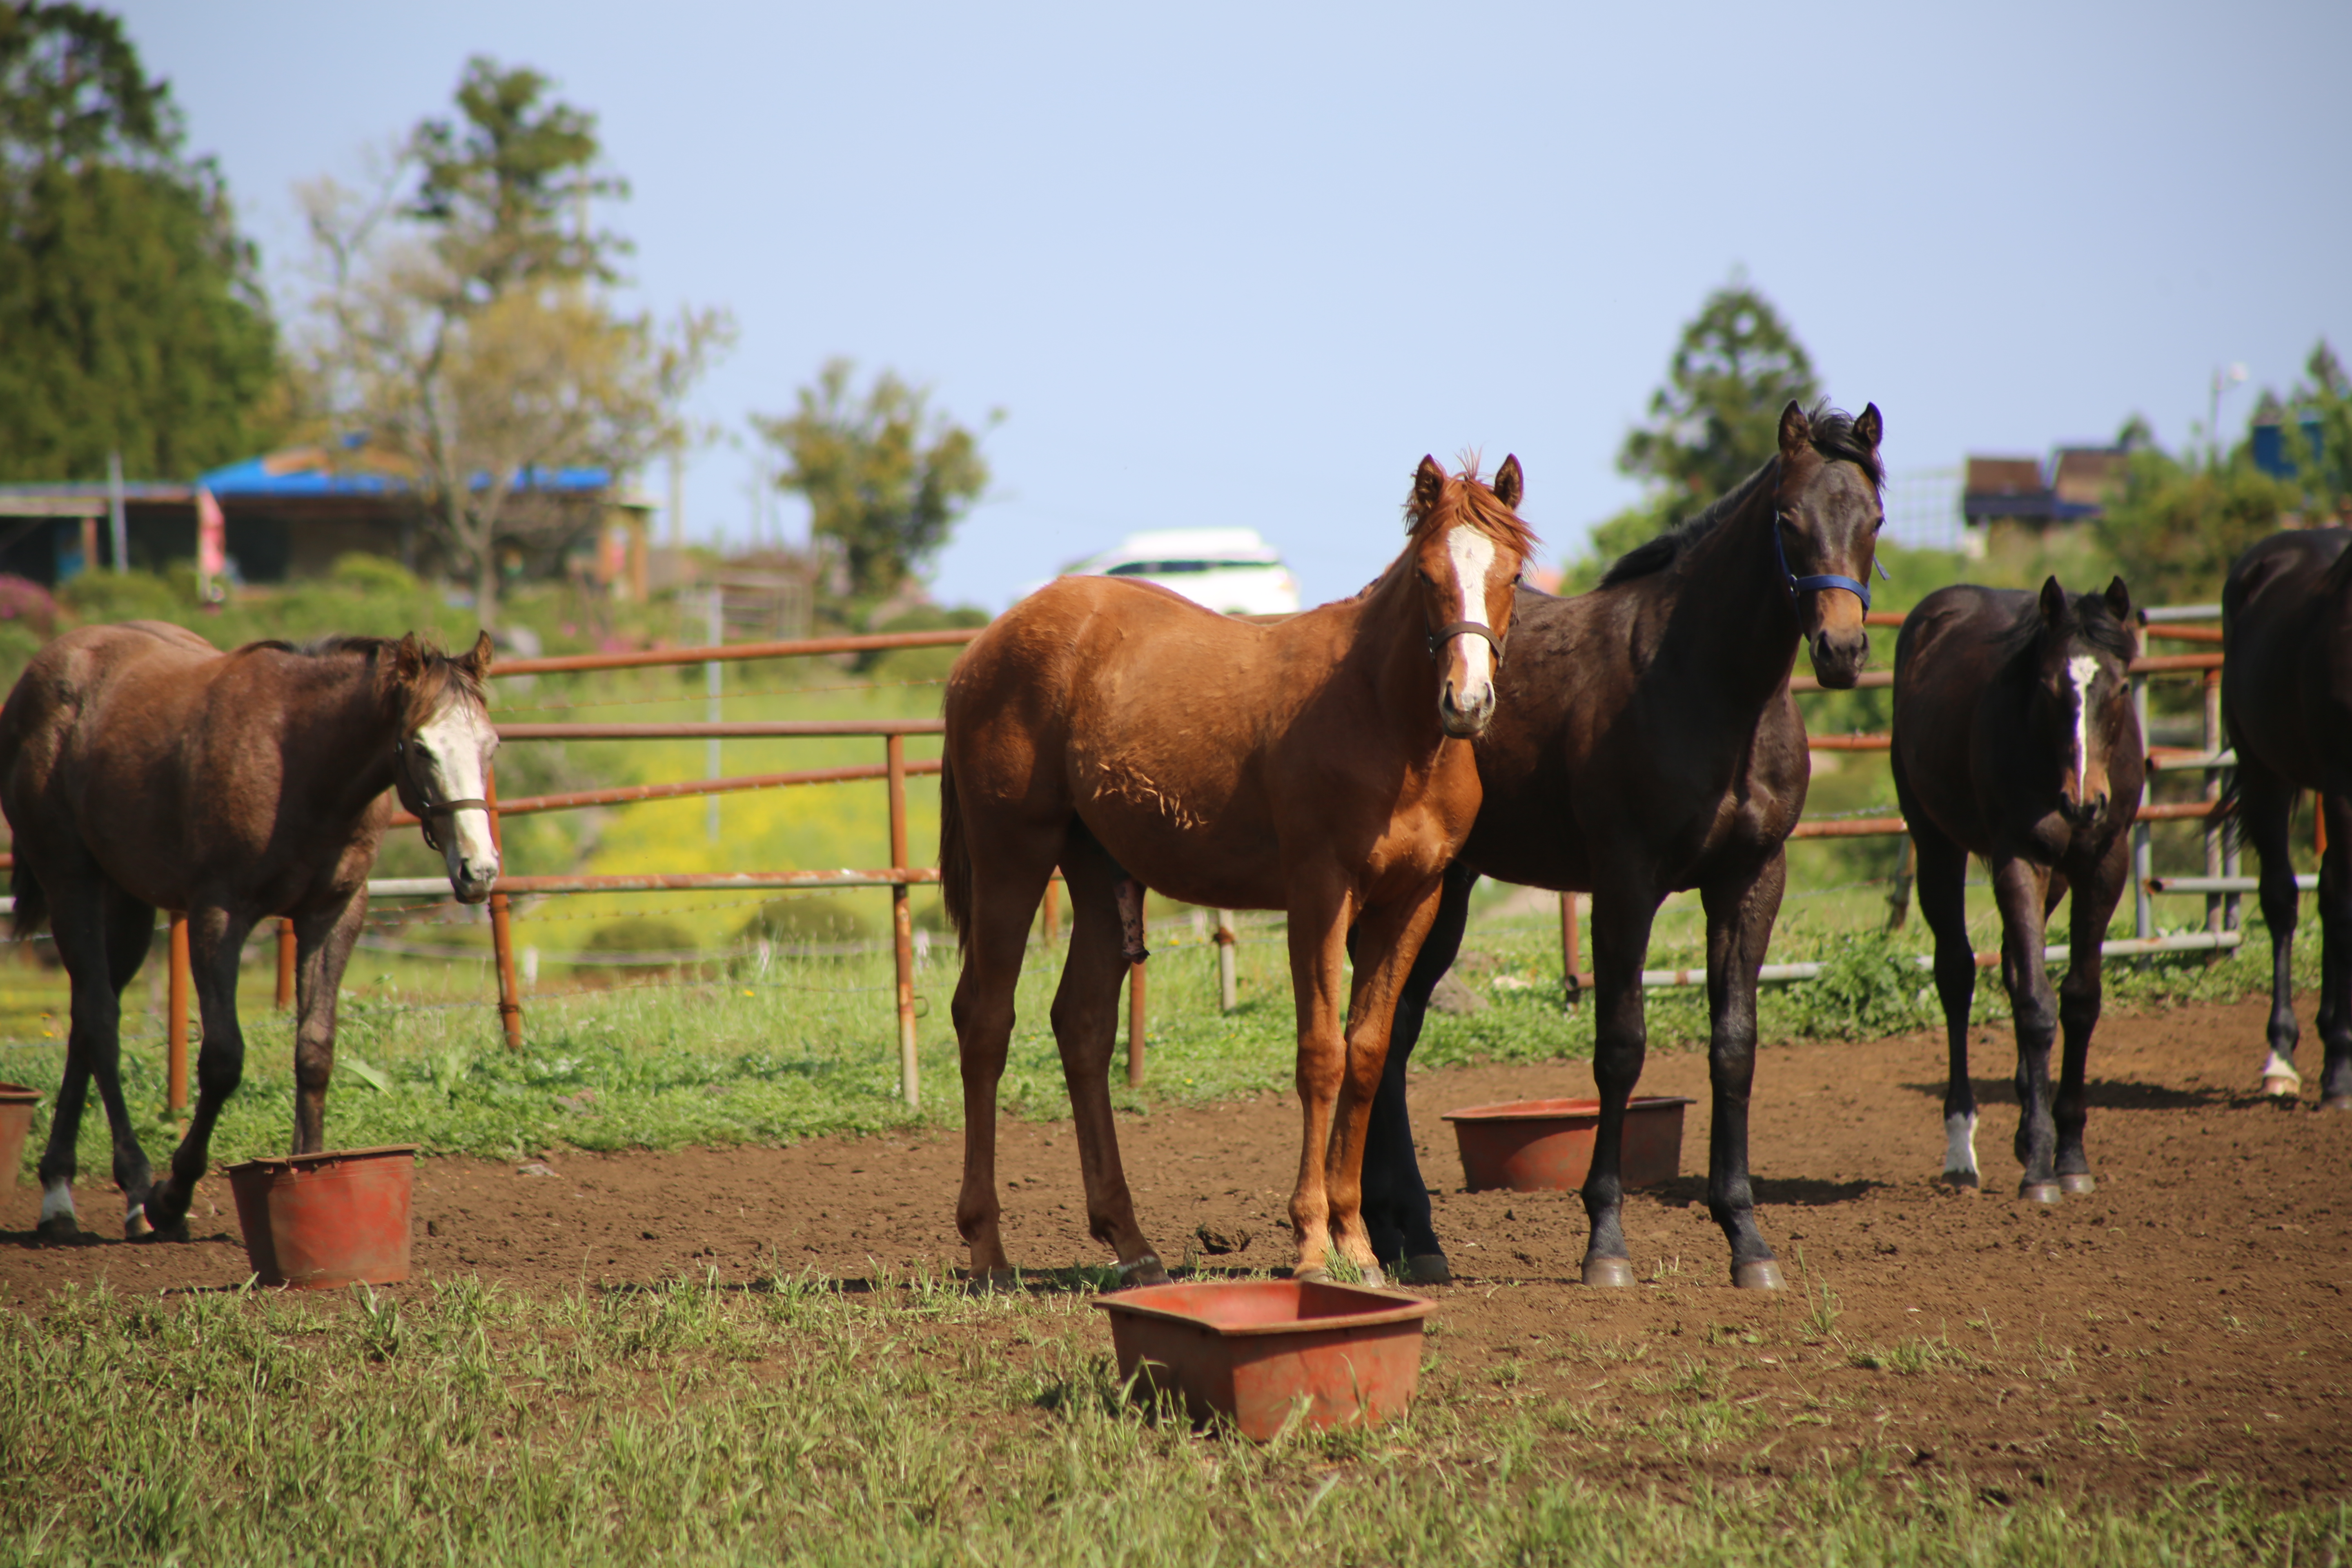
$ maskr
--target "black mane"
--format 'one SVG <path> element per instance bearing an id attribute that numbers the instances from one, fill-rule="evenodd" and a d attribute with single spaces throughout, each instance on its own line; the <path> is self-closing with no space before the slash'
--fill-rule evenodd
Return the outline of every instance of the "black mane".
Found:
<path id="1" fill-rule="evenodd" d="M 1626 552 L 1609 568 L 1599 585 L 1605 587 L 1656 573 L 1672 564 L 1687 548 L 1700 541 L 1749 503 L 1759 488 L 1777 479 L 1780 458 L 1776 455 L 1738 485 L 1687 521 Z M 1853 462 L 1865 473 L 1875 489 L 1884 490 L 1885 472 L 1876 450 L 1863 443 L 1854 432 L 1853 416 L 1822 402 L 1808 414 L 1812 448 L 1829 460 Z"/>

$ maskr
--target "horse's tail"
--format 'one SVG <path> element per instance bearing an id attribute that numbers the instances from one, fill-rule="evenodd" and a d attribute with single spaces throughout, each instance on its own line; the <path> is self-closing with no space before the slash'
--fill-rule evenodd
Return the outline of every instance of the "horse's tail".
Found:
<path id="1" fill-rule="evenodd" d="M 943 757 L 940 775 L 940 825 L 939 864 L 942 899 L 946 914 L 961 943 L 965 941 L 971 914 L 972 889 L 972 866 L 958 801 L 951 763 Z"/>
<path id="2" fill-rule="evenodd" d="M 13 902 L 13 935 L 21 942 L 36 933 L 47 922 L 48 913 L 45 897 L 37 879 L 19 858 L 11 868 L 11 889 Z"/>

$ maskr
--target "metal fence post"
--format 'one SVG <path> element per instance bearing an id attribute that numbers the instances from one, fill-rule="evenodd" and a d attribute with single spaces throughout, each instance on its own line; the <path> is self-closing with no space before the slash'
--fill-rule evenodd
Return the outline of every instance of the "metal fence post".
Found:
<path id="1" fill-rule="evenodd" d="M 2132 871 L 2135 897 L 2135 936 L 2144 940 L 2154 936 L 2152 895 L 2147 882 L 2152 875 L 2152 826 L 2144 820 L 2136 823 L 2132 829 Z M 2132 678 L 2132 696 L 2140 733 L 2145 739 L 2148 724 L 2147 677 L 2142 675 Z M 2147 776 L 2144 774 L 2138 805 L 2145 806 L 2149 803 L 2150 792 Z"/>
<path id="2" fill-rule="evenodd" d="M 189 1103 L 188 1029 L 187 1012 L 190 989 L 191 963 L 187 917 L 184 912 L 172 912 L 169 917 L 168 967 L 166 1021 L 167 1114 L 177 1118 L 185 1115 Z"/>
<path id="3" fill-rule="evenodd" d="M 280 1011 L 290 1010 L 295 1001 L 297 944 L 293 921 L 281 916 L 277 922 L 278 931 L 276 1007 Z"/>
<path id="4" fill-rule="evenodd" d="M 912 931 L 908 884 L 902 880 L 893 882 L 891 889 L 899 1056 L 904 1097 L 910 1109 L 920 1107 L 914 994 Z M 905 789 L 904 737 L 893 733 L 886 738 L 888 777 L 889 854 L 893 869 L 903 873 L 908 856 Z"/>
<path id="5" fill-rule="evenodd" d="M 1237 1005 L 1236 942 L 1237 934 L 1234 910 L 1219 909 L 1216 912 L 1216 921 L 1213 939 L 1217 951 L 1220 1004 L 1221 1011 L 1230 1014 Z"/>
<path id="6" fill-rule="evenodd" d="M 510 1050 L 520 1051 L 523 1047 L 523 1026 L 510 923 L 510 903 L 506 893 L 493 891 L 488 901 L 499 991 L 499 1009 L 505 1039 Z M 494 767 L 486 772 L 485 791 L 493 845 L 500 858 L 502 876 L 504 872 L 503 845 Z"/>
<path id="7" fill-rule="evenodd" d="M 2219 671 L 2210 671 L 2202 678 L 2202 748 L 2210 761 L 2222 750 L 2223 731 L 2221 721 Z M 2216 879 L 2224 875 L 2221 826 L 2210 815 L 2210 805 L 2202 824 L 2203 867 L 2205 875 Z M 2206 898 L 2205 930 L 2215 934 L 2222 931 L 2224 919 L 2222 895 L 2209 892 Z M 2221 770 L 2209 765 L 2205 770 L 2202 796 L 2208 803 L 2218 803 L 2221 790 Z M 2221 950 L 2215 948 L 2212 954 L 2217 961 Z"/>

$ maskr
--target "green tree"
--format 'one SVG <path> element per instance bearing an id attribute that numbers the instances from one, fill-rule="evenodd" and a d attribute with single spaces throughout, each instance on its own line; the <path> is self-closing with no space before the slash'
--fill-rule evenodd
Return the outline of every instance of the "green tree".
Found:
<path id="1" fill-rule="evenodd" d="M 803 497 L 811 508 L 813 535 L 839 551 L 846 580 L 843 618 L 857 625 L 929 563 L 959 520 L 982 494 L 991 478 L 975 433 L 929 408 L 929 392 L 883 370 L 862 395 L 853 390 L 854 364 L 845 358 L 824 363 L 814 384 L 798 390 L 795 412 L 784 416 L 753 416 L 753 427 L 783 458 L 778 487 Z M 988 417 L 992 426 L 1003 416 L 999 410 Z"/>
<path id="2" fill-rule="evenodd" d="M 2319 340 L 2306 363 L 2307 383 L 2298 384 L 2278 412 L 2286 458 L 2295 471 L 2290 485 L 2297 512 L 2311 525 L 2352 523 L 2352 379 L 2325 338 Z M 2316 432 L 2315 446 L 2305 430 L 2306 420 Z"/>
<path id="3" fill-rule="evenodd" d="M 1790 400 L 1810 406 L 1822 392 L 1809 355 L 1771 303 L 1757 289 L 1737 279 L 1711 294 L 1684 331 L 1669 364 L 1666 382 L 1650 398 L 1650 423 L 1629 433 L 1616 459 L 1621 472 L 1648 479 L 1654 489 L 1649 513 L 1660 528 L 1680 522 L 1733 487 L 1776 453 L 1779 418 Z"/>
<path id="4" fill-rule="evenodd" d="M 502 553 L 558 553 L 603 521 L 593 509 L 541 504 L 524 480 L 536 468 L 598 467 L 617 477 L 684 439 L 683 396 L 733 330 L 723 311 L 685 311 L 668 325 L 618 312 L 599 290 L 622 242 L 589 229 L 586 199 L 625 188 L 599 171 L 593 116 L 548 98 L 543 76 L 473 59 L 457 92 L 464 126 L 427 119 L 404 142 L 372 200 L 324 180 L 303 191 L 319 280 L 306 334 L 303 385 L 322 426 L 368 431 L 375 449 L 397 455 L 415 479 L 426 521 L 456 563 L 472 575 L 480 618 L 494 623 Z"/>
<path id="5" fill-rule="evenodd" d="M 2097 537 L 2114 557 L 2137 602 L 2143 605 L 2209 603 L 2217 598 L 2229 565 L 2244 550 L 2278 529 L 2293 496 L 2290 488 L 2255 466 L 2249 443 L 2242 443 L 2232 451 L 2177 458 L 2149 444 L 2132 452 L 2119 492 L 2112 496 L 2096 525 Z"/>
<path id="6" fill-rule="evenodd" d="M 118 18 L 79 5 L 0 5 L 0 479 L 97 477 L 116 450 L 132 474 L 183 477 L 253 450 L 270 436 L 279 410 L 278 343 L 251 245 L 238 234 L 224 184 L 211 163 L 184 157 L 182 123 L 165 84 L 148 78 Z"/>

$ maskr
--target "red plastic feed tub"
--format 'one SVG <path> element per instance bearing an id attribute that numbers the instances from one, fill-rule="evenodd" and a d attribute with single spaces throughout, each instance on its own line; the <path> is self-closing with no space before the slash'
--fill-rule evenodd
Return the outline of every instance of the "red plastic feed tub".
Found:
<path id="1" fill-rule="evenodd" d="M 257 1159 L 229 1168 L 228 1174 L 251 1267 L 262 1285 L 330 1289 L 358 1282 L 383 1284 L 404 1280 L 409 1273 L 412 1180 L 416 1145 L 401 1145 Z"/>
<path id="2" fill-rule="evenodd" d="M 1194 1421 L 1223 1413 L 1252 1440 L 1272 1439 L 1294 1416 L 1309 1428 L 1378 1424 L 1403 1412 L 1416 1389 L 1425 1319 L 1435 1303 L 1402 1293 L 1318 1282 L 1240 1280 L 1180 1283 L 1135 1289 L 1097 1299 L 1092 1304 L 1108 1314 L 1120 1373 L 1180 1398 Z"/>
<path id="3" fill-rule="evenodd" d="M 34 1109 L 40 1098 L 37 1090 L 13 1083 L 0 1083 L 0 1189 L 13 1187 L 16 1182 Z"/>
<path id="4" fill-rule="evenodd" d="M 1451 1111 L 1443 1118 L 1454 1124 L 1467 1184 L 1471 1190 L 1573 1190 L 1580 1187 L 1590 1169 L 1601 1111 L 1598 1099 L 1564 1099 L 1510 1102 Z M 1629 1102 L 1624 1127 L 1621 1178 L 1628 1188 L 1653 1185 L 1678 1176 L 1685 1110 L 1693 1100 L 1680 1097 L 1636 1097 Z"/>

